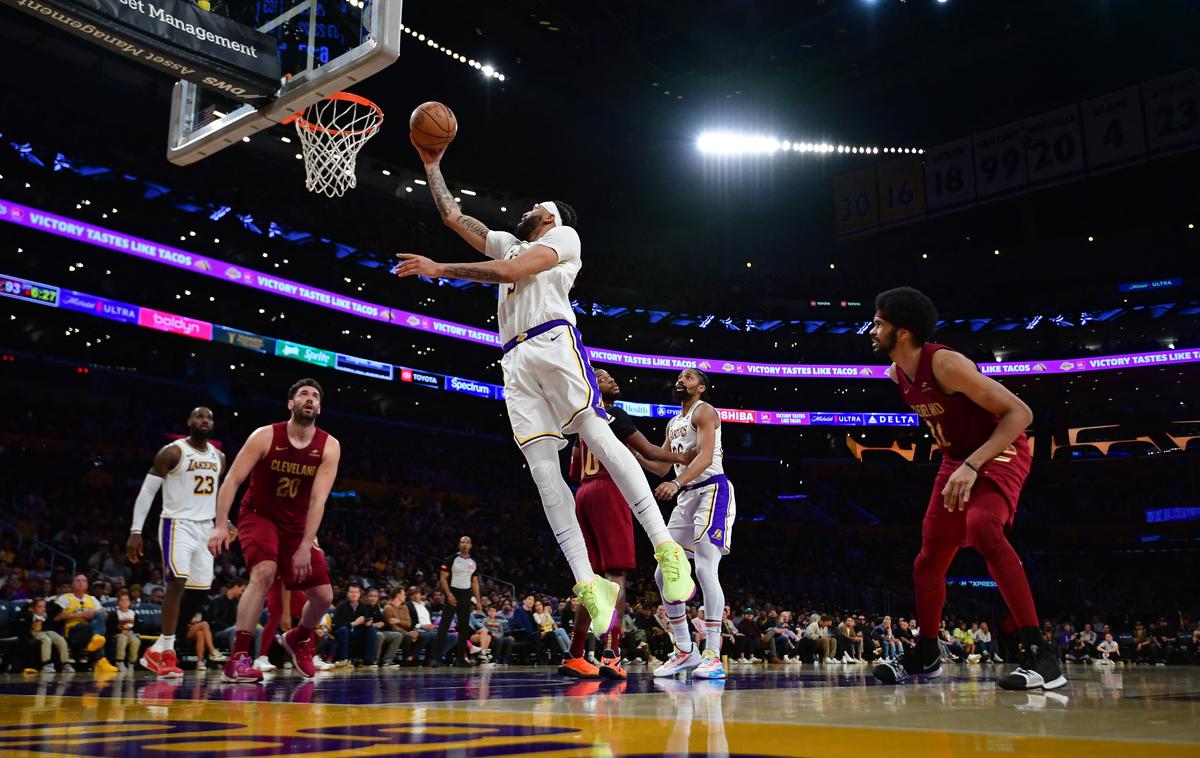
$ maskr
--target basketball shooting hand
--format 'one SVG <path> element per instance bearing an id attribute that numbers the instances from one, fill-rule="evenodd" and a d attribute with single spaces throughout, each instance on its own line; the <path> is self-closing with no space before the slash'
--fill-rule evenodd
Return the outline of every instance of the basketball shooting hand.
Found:
<path id="1" fill-rule="evenodd" d="M 426 257 L 413 254 L 397 254 L 397 258 L 402 260 L 390 271 L 398 277 L 419 276 L 424 276 L 435 279 L 444 276 L 444 266 Z"/>
<path id="2" fill-rule="evenodd" d="M 218 557 L 223 551 L 229 547 L 231 540 L 228 525 L 220 527 L 215 527 L 208 543 L 209 552 Z"/>
<path id="3" fill-rule="evenodd" d="M 958 469 L 950 476 L 942 493 L 944 497 L 944 507 L 951 512 L 966 509 L 970 491 L 977 478 L 976 472 L 966 465 L 960 465 Z"/>
<path id="4" fill-rule="evenodd" d="M 139 533 L 131 533 L 127 541 L 126 549 L 129 562 L 134 565 L 138 564 L 143 554 L 143 536 Z"/>
<path id="5" fill-rule="evenodd" d="M 444 155 L 447 145 L 443 145 L 438 148 L 425 148 L 415 142 L 410 131 L 410 142 L 416 150 L 424 165 L 439 165 L 441 160 Z"/>
<path id="6" fill-rule="evenodd" d="M 297 583 L 301 583 L 308 579 L 311 573 L 311 545 L 303 545 L 292 555 L 292 565 L 294 578 Z"/>

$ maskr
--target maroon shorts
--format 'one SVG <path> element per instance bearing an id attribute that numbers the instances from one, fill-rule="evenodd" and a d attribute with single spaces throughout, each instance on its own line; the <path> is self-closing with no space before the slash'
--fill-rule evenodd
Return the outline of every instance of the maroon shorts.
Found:
<path id="1" fill-rule="evenodd" d="M 608 477 L 597 477 L 584 482 L 576 492 L 576 513 L 584 537 L 593 571 L 599 574 L 632 571 L 636 568 L 636 563 L 631 510 L 615 483 Z"/>
<path id="2" fill-rule="evenodd" d="M 982 506 L 992 511 L 1005 529 L 1011 528 L 1016 512 L 1020 493 L 1031 466 L 1031 456 L 1023 438 L 1016 445 L 982 466 L 964 510 L 951 512 L 944 507 L 943 491 L 951 475 L 963 464 L 959 461 L 944 458 L 938 473 L 924 519 L 922 531 L 924 536 L 940 540 L 958 539 L 965 545 L 967 510 Z"/>
<path id="3" fill-rule="evenodd" d="M 241 544 L 243 554 L 248 570 L 262 562 L 268 561 L 276 563 L 277 569 L 276 574 L 288 590 L 297 590 L 331 584 L 329 569 L 322 550 L 311 546 L 311 573 L 303 582 L 295 582 L 292 566 L 292 557 L 299 547 L 303 534 L 253 512 L 244 512 L 238 517 L 238 540 Z"/>

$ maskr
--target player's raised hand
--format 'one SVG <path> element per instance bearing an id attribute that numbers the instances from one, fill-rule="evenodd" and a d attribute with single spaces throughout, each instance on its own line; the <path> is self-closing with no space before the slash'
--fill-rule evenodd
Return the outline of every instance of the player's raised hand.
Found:
<path id="1" fill-rule="evenodd" d="M 421 255 L 400 253 L 395 256 L 401 261 L 392 268 L 391 273 L 399 277 L 420 276 L 425 276 L 429 278 L 441 278 L 444 274 L 444 267 L 439 263 Z"/>
<path id="2" fill-rule="evenodd" d="M 126 547 L 128 560 L 134 565 L 138 564 L 143 554 L 143 536 L 139 533 L 131 533 L 127 541 Z"/>
<path id="3" fill-rule="evenodd" d="M 439 165 L 441 160 L 444 155 L 448 143 L 436 148 L 429 148 L 421 146 L 415 141 L 410 132 L 410 142 L 416 150 L 424 165 Z"/>
<path id="4" fill-rule="evenodd" d="M 977 478 L 977 473 L 965 464 L 960 466 L 949 478 L 942 492 L 944 499 L 944 506 L 948 511 L 965 510 L 969 499 L 970 491 Z"/>
<path id="5" fill-rule="evenodd" d="M 219 527 L 215 527 L 208 543 L 209 552 L 218 557 L 224 550 L 228 549 L 231 541 L 228 525 L 224 525 Z"/>

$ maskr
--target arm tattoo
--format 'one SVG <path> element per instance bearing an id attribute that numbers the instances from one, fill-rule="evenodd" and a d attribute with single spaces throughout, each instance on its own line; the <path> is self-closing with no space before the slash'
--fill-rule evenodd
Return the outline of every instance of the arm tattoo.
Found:
<path id="1" fill-rule="evenodd" d="M 458 209 L 453 196 L 448 189 L 439 167 L 432 166 L 427 168 L 427 175 L 432 195 L 440 214 L 445 218 Z"/>
<path id="2" fill-rule="evenodd" d="M 488 267 L 484 264 L 446 264 L 444 276 L 451 278 L 466 279 L 486 283 L 500 283 L 502 279 L 501 273 L 496 269 Z"/>
<path id="3" fill-rule="evenodd" d="M 466 230 L 483 238 L 487 237 L 489 230 L 487 226 L 473 217 L 463 215 L 458 218 L 458 224 Z"/>

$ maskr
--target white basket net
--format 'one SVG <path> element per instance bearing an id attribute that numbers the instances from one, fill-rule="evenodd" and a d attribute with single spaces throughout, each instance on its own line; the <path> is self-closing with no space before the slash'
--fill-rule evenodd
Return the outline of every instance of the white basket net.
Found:
<path id="1" fill-rule="evenodd" d="M 294 122 L 301 143 L 306 172 L 306 187 L 309 191 L 321 193 L 331 197 L 339 197 L 356 186 L 355 166 L 357 154 L 366 142 L 378 132 L 383 120 L 383 111 L 369 100 L 349 93 L 339 92 L 308 107 Z"/>

